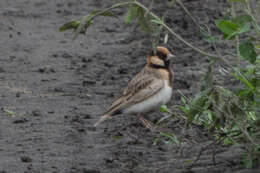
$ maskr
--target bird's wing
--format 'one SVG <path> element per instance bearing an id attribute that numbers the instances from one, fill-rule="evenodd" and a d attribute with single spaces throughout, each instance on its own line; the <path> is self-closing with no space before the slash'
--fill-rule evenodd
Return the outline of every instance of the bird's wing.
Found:
<path id="1" fill-rule="evenodd" d="M 115 112 L 119 110 L 121 110 L 143 101 L 147 99 L 152 96 L 158 92 L 163 88 L 164 84 L 163 80 L 157 78 L 153 75 L 149 74 L 142 74 L 144 75 L 137 76 L 130 82 L 128 86 L 124 91 L 123 95 L 113 102 L 112 104 L 109 108 L 104 114 Z"/>
<path id="2" fill-rule="evenodd" d="M 143 78 L 139 78 L 139 80 L 135 85 L 130 88 L 127 88 L 125 91 L 127 102 L 123 107 L 128 107 L 141 102 L 156 94 L 157 93 L 163 88 L 164 84 L 163 80 L 160 79 L 148 74 L 149 75 L 144 75 Z"/>
<path id="3" fill-rule="evenodd" d="M 123 93 L 123 95 L 127 95 L 130 92 L 136 91 L 143 88 L 147 85 L 149 85 L 152 81 L 153 79 L 154 81 L 155 76 L 154 76 L 145 69 L 144 69 L 139 73 L 129 82 L 127 87 L 126 88 Z"/>

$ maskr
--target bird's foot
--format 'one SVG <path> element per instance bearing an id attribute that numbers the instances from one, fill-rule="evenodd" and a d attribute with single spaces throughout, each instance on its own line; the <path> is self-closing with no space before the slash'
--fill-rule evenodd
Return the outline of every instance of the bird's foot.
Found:
<path id="1" fill-rule="evenodd" d="M 140 118 L 139 118 L 144 125 L 146 127 L 152 131 L 153 132 L 157 131 L 157 128 L 159 128 L 150 121 L 146 119 L 141 116 Z"/>

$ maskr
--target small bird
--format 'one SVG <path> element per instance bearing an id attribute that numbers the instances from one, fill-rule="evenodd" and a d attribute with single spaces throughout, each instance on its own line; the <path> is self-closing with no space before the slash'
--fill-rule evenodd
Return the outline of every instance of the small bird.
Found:
<path id="1" fill-rule="evenodd" d="M 107 118 L 112 117 L 118 114 L 139 115 L 141 120 L 147 128 L 152 130 L 153 126 L 143 116 L 150 112 L 158 110 L 161 106 L 166 104 L 171 99 L 172 91 L 172 82 L 174 77 L 174 73 L 170 68 L 170 60 L 175 56 L 166 48 L 162 46 L 158 46 L 155 54 L 153 50 L 149 55 L 148 54 L 146 65 L 129 83 L 127 87 L 119 98 L 115 100 L 109 108 L 103 114 L 101 118 L 97 122 L 94 126 L 98 125 L 107 119 Z"/>

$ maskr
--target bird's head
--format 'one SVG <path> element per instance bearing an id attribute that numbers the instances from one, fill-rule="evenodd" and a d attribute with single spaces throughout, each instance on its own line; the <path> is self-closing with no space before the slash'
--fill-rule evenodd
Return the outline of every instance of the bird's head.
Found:
<path id="1" fill-rule="evenodd" d="M 157 49 L 156 53 L 155 53 L 152 51 L 149 55 L 147 59 L 147 66 L 154 68 L 169 68 L 170 62 L 170 61 L 174 56 L 168 49 L 162 46 L 158 46 Z"/>

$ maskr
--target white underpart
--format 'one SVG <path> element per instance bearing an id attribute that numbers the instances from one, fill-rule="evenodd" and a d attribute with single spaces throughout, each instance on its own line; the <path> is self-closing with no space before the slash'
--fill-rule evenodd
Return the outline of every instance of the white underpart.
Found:
<path id="1" fill-rule="evenodd" d="M 172 88 L 168 85 L 167 81 L 164 81 L 164 85 L 163 87 L 158 93 L 151 97 L 149 99 L 137 104 L 130 107 L 124 110 L 124 113 L 129 114 L 135 114 L 144 113 L 158 109 L 163 105 L 167 103 L 171 98 L 172 94 Z"/>

